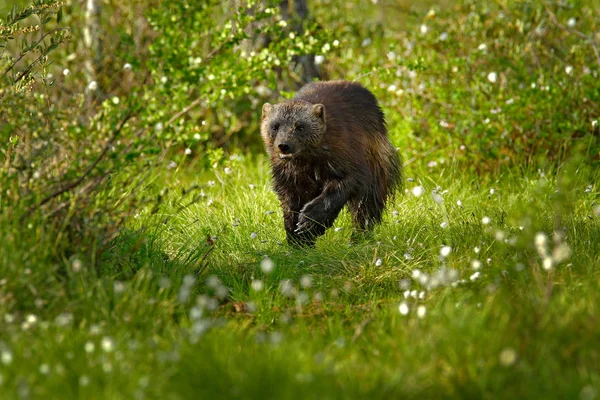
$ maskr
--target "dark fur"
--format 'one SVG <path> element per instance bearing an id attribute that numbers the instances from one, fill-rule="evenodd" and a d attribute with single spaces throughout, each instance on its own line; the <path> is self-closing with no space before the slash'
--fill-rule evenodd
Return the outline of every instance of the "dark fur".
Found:
<path id="1" fill-rule="evenodd" d="M 312 82 L 301 88 L 293 99 L 275 105 L 265 104 L 263 108 L 261 133 L 272 162 L 274 189 L 282 204 L 287 238 L 292 244 L 313 246 L 316 239 L 331 226 L 341 210 L 347 204 L 357 230 L 366 231 L 381 220 L 386 201 L 401 183 L 401 163 L 396 150 L 388 139 L 384 116 L 373 94 L 359 84 L 343 81 Z"/>

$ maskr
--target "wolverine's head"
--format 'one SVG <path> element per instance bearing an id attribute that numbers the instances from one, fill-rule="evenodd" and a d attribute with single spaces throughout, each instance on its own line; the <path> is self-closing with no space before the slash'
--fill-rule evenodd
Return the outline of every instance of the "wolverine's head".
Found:
<path id="1" fill-rule="evenodd" d="M 320 146 L 326 129 L 325 108 L 323 104 L 314 104 L 299 100 L 291 100 L 282 103 L 273 105 L 265 103 L 262 110 L 261 134 L 269 154 L 283 160 L 289 160 L 309 153 Z"/>

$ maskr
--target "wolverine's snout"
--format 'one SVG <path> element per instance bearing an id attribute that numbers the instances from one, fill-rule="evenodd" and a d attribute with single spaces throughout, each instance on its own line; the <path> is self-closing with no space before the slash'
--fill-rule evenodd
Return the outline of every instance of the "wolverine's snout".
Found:
<path id="1" fill-rule="evenodd" d="M 278 146 L 279 149 L 282 154 L 290 154 L 292 151 L 292 147 L 290 144 L 286 143 L 280 143 Z"/>

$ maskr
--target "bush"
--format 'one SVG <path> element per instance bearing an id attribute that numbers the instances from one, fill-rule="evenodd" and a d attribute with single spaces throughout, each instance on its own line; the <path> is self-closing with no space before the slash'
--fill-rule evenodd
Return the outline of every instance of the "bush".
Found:
<path id="1" fill-rule="evenodd" d="M 386 110 L 392 136 L 407 160 L 422 159 L 437 161 L 462 160 L 483 170 L 524 161 L 534 166 L 562 159 L 574 142 L 585 142 L 589 156 L 599 159 L 600 145 L 597 126 L 600 85 L 600 66 L 597 10 L 589 2 L 579 1 L 552 3 L 540 0 L 520 2 L 490 1 L 482 2 L 465 0 L 439 7 L 412 9 L 391 1 L 355 3 L 330 0 L 320 0 L 313 5 L 318 21 L 338 33 L 339 49 L 330 56 L 324 66 L 328 76 L 355 79 L 376 90 Z M 406 29 L 407 23 L 415 28 Z"/>

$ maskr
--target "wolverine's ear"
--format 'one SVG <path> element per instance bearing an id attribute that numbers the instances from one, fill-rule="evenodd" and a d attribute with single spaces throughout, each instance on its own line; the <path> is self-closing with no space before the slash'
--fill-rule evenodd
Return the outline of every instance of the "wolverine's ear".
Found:
<path id="1" fill-rule="evenodd" d="M 273 107 L 270 103 L 265 103 L 262 108 L 262 117 L 260 118 L 264 119 L 268 116 L 271 111 L 272 111 Z"/>
<path id="2" fill-rule="evenodd" d="M 312 108 L 312 113 L 313 111 L 314 115 L 321 119 L 324 123 L 325 121 L 325 107 L 324 105 L 319 103 L 320 104 L 314 104 Z"/>

